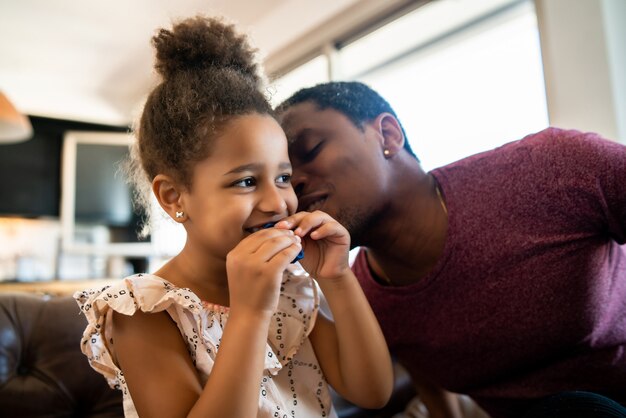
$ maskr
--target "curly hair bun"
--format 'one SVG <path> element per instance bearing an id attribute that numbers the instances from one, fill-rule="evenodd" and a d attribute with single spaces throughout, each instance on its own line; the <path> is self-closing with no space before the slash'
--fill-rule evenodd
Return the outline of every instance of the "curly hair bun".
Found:
<path id="1" fill-rule="evenodd" d="M 225 23 L 221 19 L 198 16 L 187 19 L 175 24 L 171 30 L 161 28 L 152 39 L 152 43 L 156 50 L 156 59 L 155 70 L 166 80 L 183 71 L 203 71 L 210 68 L 226 67 L 236 70 L 249 77 L 258 83 L 260 78 L 255 57 L 257 50 L 249 45 L 247 37 L 236 32 L 234 25 Z"/>

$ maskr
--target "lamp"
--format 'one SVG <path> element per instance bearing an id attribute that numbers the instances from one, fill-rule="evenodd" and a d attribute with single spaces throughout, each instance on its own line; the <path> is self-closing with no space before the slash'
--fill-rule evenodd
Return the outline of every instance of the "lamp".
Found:
<path id="1" fill-rule="evenodd" d="M 0 143 L 12 143 L 21 142 L 30 139 L 32 136 L 33 130 L 29 120 L 26 116 L 17 111 L 16 109 L 5 95 L 0 90 Z"/>

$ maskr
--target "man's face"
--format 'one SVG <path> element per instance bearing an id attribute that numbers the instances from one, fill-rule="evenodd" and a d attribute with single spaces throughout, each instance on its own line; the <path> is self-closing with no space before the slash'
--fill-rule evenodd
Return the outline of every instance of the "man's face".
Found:
<path id="1" fill-rule="evenodd" d="M 366 124 L 362 130 L 353 124 L 344 114 L 332 109 L 319 110 L 316 105 L 310 102 L 305 102 L 291 107 L 280 115 L 280 122 L 289 140 L 289 156 L 293 166 L 292 183 L 299 201 L 297 211 L 308 211 L 321 210 L 329 214 L 345 226 L 351 234 L 353 246 L 358 246 L 371 221 L 384 208 L 385 170 L 386 163 L 382 153 L 382 139 L 372 124 Z"/>

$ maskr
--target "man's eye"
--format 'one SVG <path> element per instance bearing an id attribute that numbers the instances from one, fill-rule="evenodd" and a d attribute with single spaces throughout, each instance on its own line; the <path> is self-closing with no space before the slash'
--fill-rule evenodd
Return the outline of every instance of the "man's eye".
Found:
<path id="1" fill-rule="evenodd" d="M 289 184 L 291 180 L 291 174 L 283 174 L 278 177 L 276 181 L 279 184 Z"/>
<path id="2" fill-rule="evenodd" d="M 235 187 L 246 188 L 255 186 L 256 182 L 254 178 L 250 177 L 249 177 L 236 181 L 231 185 Z"/>
<path id="3" fill-rule="evenodd" d="M 313 147 L 309 150 L 304 152 L 304 158 L 302 158 L 306 161 L 310 161 L 314 159 L 319 153 L 321 150 L 323 146 L 324 141 L 320 141 Z"/>

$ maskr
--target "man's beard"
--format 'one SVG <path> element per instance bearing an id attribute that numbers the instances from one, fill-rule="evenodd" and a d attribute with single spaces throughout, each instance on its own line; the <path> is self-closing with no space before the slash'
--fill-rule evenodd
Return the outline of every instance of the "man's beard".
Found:
<path id="1" fill-rule="evenodd" d="M 336 220 L 348 230 L 351 238 L 351 242 L 350 249 L 367 244 L 366 243 L 367 231 L 371 229 L 374 222 L 377 216 L 367 209 L 351 206 L 341 209 L 337 212 Z"/>

